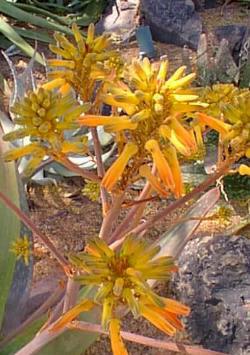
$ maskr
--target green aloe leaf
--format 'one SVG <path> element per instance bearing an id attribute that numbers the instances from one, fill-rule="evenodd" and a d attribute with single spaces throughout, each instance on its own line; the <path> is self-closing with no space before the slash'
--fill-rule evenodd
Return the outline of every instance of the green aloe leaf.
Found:
<path id="1" fill-rule="evenodd" d="M 0 19 L 0 32 L 4 35 L 13 43 L 29 56 L 32 57 L 34 54 L 35 50 L 21 37 L 19 35 L 8 23 L 1 18 Z M 44 61 L 40 54 L 36 52 L 35 58 L 40 64 L 45 65 Z M 1 11 L 1 3 L 0 5 L 0 13 Z"/>
<path id="2" fill-rule="evenodd" d="M 18 335 L 11 341 L 8 344 L 2 348 L 0 348 L 0 354 L 3 355 L 13 355 L 22 347 L 30 341 L 32 340 L 35 335 L 39 330 L 45 322 L 47 317 L 45 316 L 44 316 L 39 319 L 38 319 L 33 322 Z"/>
<path id="3" fill-rule="evenodd" d="M 49 30 L 58 31 L 71 35 L 72 31 L 68 28 L 65 26 L 58 24 L 55 23 L 43 18 L 30 13 L 26 11 L 20 9 L 16 6 L 10 3 L 5 0 L 1 0 L 0 3 L 0 14 L 2 11 L 2 13 L 18 20 L 22 22 L 24 22 Z"/>
<path id="4" fill-rule="evenodd" d="M 6 304 L 12 283 L 16 260 L 15 255 L 9 251 L 12 242 L 20 235 L 21 223 L 12 212 L 5 205 L 0 202 L 0 221 L 1 225 L 0 232 L 0 283 L 1 287 L 0 296 L 0 329 L 1 327 L 5 311 Z M 8 148 L 8 144 L 2 141 L 2 136 L 3 132 L 0 125 L 0 190 L 6 194 L 16 205 L 20 205 L 18 183 L 16 173 L 16 168 L 14 163 L 5 163 L 3 160 L 3 154 Z"/>
<path id="5" fill-rule="evenodd" d="M 203 217 L 213 208 L 218 201 L 220 197 L 220 191 L 217 187 L 210 190 L 206 193 L 197 201 L 193 205 L 188 211 L 188 212 L 180 218 L 184 220 L 170 228 L 167 232 L 163 234 L 158 244 L 161 246 L 161 250 L 158 256 L 167 255 L 177 257 L 181 252 L 185 246 L 199 226 Z M 199 217 L 200 219 L 191 219 Z"/>
<path id="6" fill-rule="evenodd" d="M 34 336 L 44 320 L 44 316 L 43 318 L 34 322 L 13 340 L 2 349 L 0 349 L 0 355 L 14 355 L 19 350 L 26 354 L 26 349 L 25 344 L 31 341 L 29 344 L 35 344 L 36 354 L 41 355 L 53 355 L 57 354 L 64 355 L 82 355 L 88 347 L 96 341 L 98 334 L 90 332 L 85 332 L 69 329 L 66 330 L 55 337 L 55 333 L 51 333 L 51 340 L 46 342 L 42 349 L 39 345 L 46 332 L 46 330 L 35 337 Z M 96 323 L 100 321 L 99 309 L 95 308 L 92 311 L 84 313 L 78 317 L 83 321 Z M 92 298 L 95 293 L 95 289 L 91 286 L 83 288 L 80 292 L 79 299 Z M 32 331 L 32 325 L 34 326 L 34 331 Z M 50 338 L 45 334 L 46 339 Z"/>

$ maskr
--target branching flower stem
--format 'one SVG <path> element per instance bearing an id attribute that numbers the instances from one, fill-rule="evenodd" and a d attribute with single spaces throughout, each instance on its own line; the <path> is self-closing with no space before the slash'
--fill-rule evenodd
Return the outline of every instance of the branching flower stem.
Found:
<path id="1" fill-rule="evenodd" d="M 80 168 L 80 167 L 73 163 L 65 156 L 60 156 L 60 160 L 58 159 L 56 160 L 62 164 L 71 171 L 76 173 L 82 177 L 93 181 L 99 182 L 102 180 L 97 175 L 85 169 Z"/>
<path id="2" fill-rule="evenodd" d="M 102 159 L 102 151 L 98 135 L 97 130 L 96 128 L 91 128 L 91 133 L 93 138 L 95 154 L 96 160 L 98 177 L 102 179 L 105 173 L 104 165 Z M 105 215 L 107 213 L 109 204 L 108 198 L 108 194 L 105 188 L 103 187 L 101 187 L 101 199 L 102 203 L 103 215 Z"/>
<path id="3" fill-rule="evenodd" d="M 0 199 L 7 207 L 11 209 L 20 220 L 33 232 L 33 234 L 37 236 L 46 246 L 55 257 L 63 268 L 64 272 L 68 273 L 70 270 L 69 265 L 67 261 L 64 257 L 58 250 L 48 237 L 41 233 L 39 230 L 29 217 L 10 200 L 5 194 L 0 191 Z"/>
<path id="4" fill-rule="evenodd" d="M 229 159 L 223 163 L 220 168 L 216 172 L 195 188 L 189 193 L 183 197 L 174 202 L 161 211 L 157 213 L 151 218 L 145 222 L 134 228 L 131 228 L 130 219 L 132 214 L 132 210 L 138 206 L 133 207 L 127 216 L 114 232 L 110 238 L 110 242 L 114 242 L 116 240 L 120 239 L 128 233 L 140 234 L 142 232 L 150 228 L 159 220 L 163 218 L 178 208 L 182 206 L 187 202 L 192 199 L 197 197 L 203 192 L 210 186 L 215 183 L 217 179 L 218 179 L 225 174 L 233 162 L 235 160 Z"/>
<path id="5" fill-rule="evenodd" d="M 184 352 L 191 355 L 225 355 L 225 353 L 214 351 L 209 350 L 198 347 L 190 346 L 182 344 L 178 344 L 173 342 L 168 342 L 132 333 L 131 332 L 121 331 L 121 336 L 126 340 L 141 344 L 152 347 L 164 349 L 173 351 L 178 352 Z M 70 328 L 77 329 L 84 331 L 96 332 L 108 335 L 108 333 L 102 329 L 101 325 L 89 323 L 82 321 L 75 321 L 71 323 Z"/>

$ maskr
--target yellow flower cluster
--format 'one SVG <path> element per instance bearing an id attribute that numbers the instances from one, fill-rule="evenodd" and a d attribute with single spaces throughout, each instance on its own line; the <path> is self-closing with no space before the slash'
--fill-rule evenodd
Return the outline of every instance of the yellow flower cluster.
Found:
<path id="1" fill-rule="evenodd" d="M 206 110 L 207 113 L 219 118 L 222 118 L 229 128 L 228 132 L 221 137 L 224 145 L 226 155 L 228 155 L 230 150 L 233 155 L 241 157 L 243 155 L 250 159 L 250 89 L 240 89 L 231 84 L 218 84 L 210 88 L 206 88 L 203 92 L 202 96 L 204 100 L 209 103 L 209 107 Z M 242 165 L 239 170 L 240 174 L 250 175 L 250 166 Z"/>
<path id="2" fill-rule="evenodd" d="M 87 104 L 79 106 L 71 94 L 63 95 L 55 93 L 41 86 L 38 90 L 32 92 L 28 92 L 24 98 L 20 101 L 15 103 L 11 110 L 15 115 L 14 123 L 21 127 L 9 133 L 2 138 L 7 141 L 12 141 L 26 137 L 30 137 L 30 141 L 27 145 L 9 150 L 5 155 L 5 160 L 9 161 L 18 159 L 26 155 L 32 156 L 25 168 L 24 173 L 29 176 L 37 167 L 41 163 L 45 156 L 51 156 L 56 159 L 61 155 L 71 153 L 83 154 L 87 152 L 86 139 L 81 138 L 74 141 L 68 141 L 64 136 L 65 131 L 78 127 L 76 120 L 81 113 L 89 109 Z"/>
<path id="3" fill-rule="evenodd" d="M 124 189 L 128 183 L 139 177 L 145 177 L 160 195 L 166 196 L 169 190 L 177 197 L 182 196 L 184 192 L 177 152 L 187 157 L 192 155 L 203 148 L 202 128 L 205 119 L 208 124 L 216 124 L 216 128 L 225 133 L 229 129 L 224 123 L 202 113 L 190 119 L 191 113 L 202 110 L 208 104 L 201 103 L 198 96 L 194 94 L 189 86 L 196 74 L 185 75 L 185 67 L 181 67 L 167 80 L 168 62 L 164 61 L 158 66 L 152 65 L 146 57 L 143 61 L 135 61 L 126 69 L 125 80 L 112 83 L 102 98 L 103 102 L 113 107 L 113 116 L 82 115 L 79 120 L 80 124 L 91 127 L 104 124 L 106 131 L 115 133 L 119 149 L 119 157 L 107 172 L 101 184 L 110 192 L 121 177 L 120 188 Z M 152 161 L 157 170 L 157 175 L 153 174 L 148 166 Z"/>
<path id="4" fill-rule="evenodd" d="M 150 280 L 168 280 L 171 272 L 177 270 L 171 257 L 156 257 L 160 250 L 160 246 L 150 245 L 144 241 L 129 235 L 125 240 L 120 249 L 115 251 L 110 248 L 104 241 L 98 238 L 89 241 L 85 252 L 70 256 L 78 270 L 82 270 L 86 273 L 75 278 L 82 284 L 87 285 L 96 285 L 98 288 L 94 301 L 85 300 L 60 318 L 58 322 L 54 325 L 53 330 L 59 329 L 75 318 L 81 312 L 88 310 L 96 304 L 102 305 L 102 326 L 105 330 L 109 329 L 113 353 L 118 355 L 127 353 L 120 334 L 120 319 L 119 310 L 124 307 L 128 308 L 133 314 L 137 318 L 141 316 L 145 318 L 162 331 L 169 335 L 173 336 L 177 330 L 183 329 L 179 316 L 189 314 L 189 308 L 174 300 L 158 296 L 151 288 L 147 281 Z"/>
<path id="5" fill-rule="evenodd" d="M 12 243 L 10 251 L 14 253 L 19 261 L 22 257 L 26 266 L 27 265 L 29 264 L 29 260 L 31 253 L 31 244 L 28 237 L 26 235 L 23 237 L 18 238 L 15 242 Z"/>
<path id="6" fill-rule="evenodd" d="M 50 45 L 50 50 L 61 57 L 63 59 L 52 59 L 47 61 L 52 70 L 48 72 L 48 77 L 51 81 L 48 83 L 48 87 L 53 88 L 60 88 L 61 93 L 67 93 L 72 87 L 84 102 L 91 101 L 93 98 L 95 88 L 96 90 L 95 84 L 97 80 L 107 79 L 114 77 L 121 72 L 122 62 L 119 55 L 116 51 L 110 49 L 110 41 L 108 35 L 94 36 L 95 29 L 93 23 L 89 26 L 86 39 L 84 38 L 76 24 L 73 24 L 72 31 L 74 36 L 75 44 L 74 44 L 64 35 L 57 33 L 54 35 L 57 45 Z"/>

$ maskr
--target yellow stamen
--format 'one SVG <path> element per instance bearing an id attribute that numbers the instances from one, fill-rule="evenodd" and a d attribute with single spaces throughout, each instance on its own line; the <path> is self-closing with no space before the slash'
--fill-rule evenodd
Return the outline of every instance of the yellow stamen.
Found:
<path id="1" fill-rule="evenodd" d="M 172 190 L 174 189 L 175 185 L 172 173 L 168 163 L 160 149 L 158 142 L 155 140 L 151 139 L 146 142 L 145 147 L 151 154 L 152 156 L 157 169 L 160 177 L 163 182 Z"/>
<path id="2" fill-rule="evenodd" d="M 112 190 L 113 187 L 121 176 L 127 164 L 131 157 L 137 153 L 138 149 L 138 147 L 133 143 L 127 143 L 123 150 L 121 154 L 118 158 L 108 170 L 105 175 L 103 179 L 101 184 L 109 191 Z"/>
<path id="3" fill-rule="evenodd" d="M 161 195 L 165 197 L 168 195 L 166 190 L 162 187 L 156 176 L 153 175 L 150 170 L 148 166 L 146 165 L 142 165 L 139 170 L 139 174 L 143 177 L 144 177 L 148 180 L 151 185 L 153 189 Z"/>
<path id="4" fill-rule="evenodd" d="M 111 343 L 112 351 L 114 355 L 128 355 L 128 353 L 122 340 L 120 332 L 120 321 L 117 319 L 111 319 L 110 324 L 109 330 Z"/>

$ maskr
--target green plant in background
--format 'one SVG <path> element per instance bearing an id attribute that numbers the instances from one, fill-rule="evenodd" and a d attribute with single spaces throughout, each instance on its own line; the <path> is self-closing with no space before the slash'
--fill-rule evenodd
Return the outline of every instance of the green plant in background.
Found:
<path id="1" fill-rule="evenodd" d="M 52 39 L 50 35 L 50 31 L 57 31 L 71 35 L 70 27 L 74 21 L 80 26 L 87 26 L 91 23 L 97 21 L 105 8 L 107 4 L 107 0 L 88 0 L 82 1 L 78 0 L 66 1 L 55 0 L 46 2 L 33 0 L 27 1 L 14 1 L 0 0 L 0 13 L 8 17 L 0 17 L 0 24 L 0 48 L 7 49 L 13 43 L 27 55 L 32 57 L 34 53 L 34 48 L 25 39 L 46 43 L 50 43 Z M 44 65 L 44 61 L 38 52 L 34 58 L 40 63 Z"/>
<path id="2" fill-rule="evenodd" d="M 177 257 L 203 218 L 219 198 L 219 188 L 203 193 L 219 179 L 229 173 L 234 163 L 249 156 L 250 141 L 248 117 L 250 98 L 249 90 L 235 94 L 225 106 L 211 103 L 218 93 L 209 93 L 190 87 L 195 74 L 185 75 L 185 67 L 180 68 L 168 78 L 168 61 L 163 61 L 158 65 L 153 64 L 146 58 L 142 61 L 136 60 L 130 65 L 124 65 L 119 53 L 112 51 L 109 39 L 105 36 L 95 36 L 93 24 L 89 26 L 86 38 L 82 36 L 76 24 L 72 24 L 74 38 L 60 34 L 55 35 L 58 45 L 50 48 L 63 59 L 51 59 L 48 65 L 53 69 L 49 74 L 49 81 L 14 101 L 12 109 L 15 121 L 20 127 L 12 127 L 4 138 L 16 145 L 20 139 L 25 138 L 22 146 L 12 147 L 4 155 L 7 162 L 28 157 L 29 171 L 42 169 L 45 159 L 54 160 L 69 170 L 99 185 L 103 216 L 99 236 L 89 236 L 84 251 L 69 256 L 63 254 L 11 200 L 0 190 L 0 198 L 46 246 L 56 259 L 67 277 L 66 291 L 57 301 L 64 306 L 52 312 L 51 317 L 35 337 L 36 326 L 26 339 L 15 341 L 16 335 L 43 315 L 51 301 L 40 307 L 39 312 L 13 333 L 8 334 L 0 345 L 6 354 L 6 347 L 13 346 L 18 355 L 24 355 L 34 352 L 42 354 L 80 354 L 97 338 L 87 332 L 104 333 L 109 330 L 114 355 L 127 354 L 122 338 L 168 349 L 170 344 L 134 334 L 120 331 L 121 317 L 130 310 L 136 318 L 142 316 L 167 334 L 174 335 L 182 326 L 179 316 L 188 314 L 188 308 L 176 301 L 158 296 L 152 289 L 154 283 L 169 276 L 169 272 L 176 270 L 171 259 Z M 219 155 L 214 173 L 201 183 L 197 183 L 190 192 L 184 193 L 181 166 L 183 156 L 191 156 L 199 151 L 208 130 L 215 130 L 219 136 Z M 158 221 L 189 201 L 197 199 L 202 194 L 202 198 L 195 203 L 184 222 L 180 222 L 152 243 L 145 243 L 142 236 Z M 96 126 L 103 126 L 116 142 L 116 158 L 106 167 L 103 162 L 102 149 Z M 164 199 L 169 196 L 175 202 L 167 202 L 166 207 L 149 217 L 144 215 L 146 205 L 155 199 L 156 194 Z M 89 171 L 76 163 L 76 159 L 87 153 L 95 163 L 96 171 Z M 137 197 L 126 203 L 134 183 L 142 180 L 143 188 Z M 27 242 L 14 250 L 27 258 Z M 102 114 L 103 103 L 110 105 L 111 113 L 108 117 Z M 210 350 L 199 349 L 200 354 L 211 354 Z M 226 88 L 221 86 L 218 92 L 224 94 Z M 240 171 L 248 172 L 245 167 L 239 166 Z M 179 349 L 170 343 L 172 349 Z M 3 167 L 8 170 L 8 162 Z M 69 140 L 69 133 L 74 141 Z M 81 284 L 88 286 L 81 289 Z"/>

